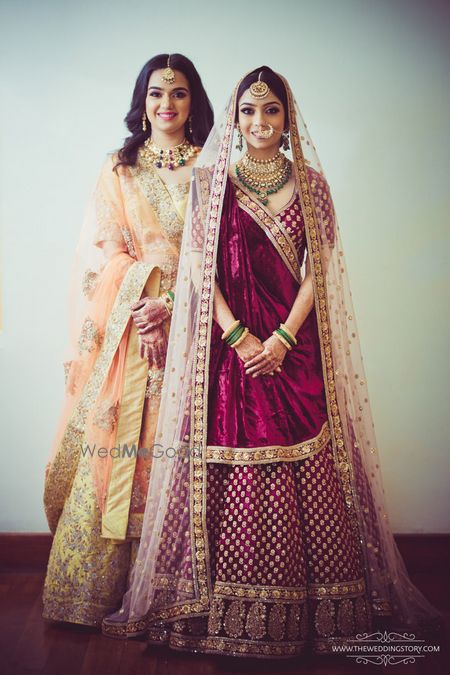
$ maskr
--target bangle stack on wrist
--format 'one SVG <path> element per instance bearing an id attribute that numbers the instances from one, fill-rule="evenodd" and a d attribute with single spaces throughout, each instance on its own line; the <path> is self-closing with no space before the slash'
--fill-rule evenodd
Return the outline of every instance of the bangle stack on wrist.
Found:
<path id="1" fill-rule="evenodd" d="M 249 332 L 249 329 L 241 324 L 240 320 L 236 320 L 226 329 L 222 335 L 222 340 L 226 341 L 228 345 L 234 348 L 241 344 Z"/>
<path id="2" fill-rule="evenodd" d="M 280 327 L 274 330 L 273 333 L 283 344 L 289 351 L 298 343 L 295 337 L 292 333 L 287 327 L 284 323 L 280 323 Z"/>
<path id="3" fill-rule="evenodd" d="M 162 296 L 162 298 L 164 302 L 169 316 L 171 316 L 173 311 L 175 295 L 170 289 L 167 293 Z"/>

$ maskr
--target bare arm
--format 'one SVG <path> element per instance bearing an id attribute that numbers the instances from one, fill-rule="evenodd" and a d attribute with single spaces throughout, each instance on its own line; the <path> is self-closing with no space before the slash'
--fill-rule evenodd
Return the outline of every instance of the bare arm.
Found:
<path id="1" fill-rule="evenodd" d="M 229 326 L 236 320 L 227 303 L 224 298 L 219 286 L 216 281 L 214 295 L 213 314 L 214 320 L 219 324 L 223 331 Z"/>
<path id="2" fill-rule="evenodd" d="M 291 332 L 296 335 L 314 305 L 314 301 L 313 284 L 309 258 L 309 254 L 306 261 L 306 270 L 305 277 L 301 285 L 298 293 L 287 319 L 284 323 Z"/>

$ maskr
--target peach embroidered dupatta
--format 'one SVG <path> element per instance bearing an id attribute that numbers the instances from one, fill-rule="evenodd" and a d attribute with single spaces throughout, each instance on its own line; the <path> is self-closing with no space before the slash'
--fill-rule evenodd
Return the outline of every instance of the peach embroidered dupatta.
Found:
<path id="1" fill-rule="evenodd" d="M 120 167 L 115 172 L 116 157 L 110 155 L 104 164 L 82 230 L 72 277 L 70 302 L 71 314 L 69 358 L 65 364 L 66 386 L 64 405 L 46 472 L 44 503 L 50 530 L 54 533 L 65 502 L 70 492 L 80 457 L 87 452 L 92 469 L 98 505 L 102 513 L 102 536 L 122 540 L 126 537 L 133 481 L 149 372 L 147 362 L 139 357 L 137 330 L 130 318 L 130 307 L 143 295 L 156 296 L 174 285 L 179 255 L 179 241 L 182 233 L 185 196 L 173 199 L 153 170 L 143 168 L 139 163 L 134 167 Z M 125 446 L 133 451 L 120 452 Z"/>

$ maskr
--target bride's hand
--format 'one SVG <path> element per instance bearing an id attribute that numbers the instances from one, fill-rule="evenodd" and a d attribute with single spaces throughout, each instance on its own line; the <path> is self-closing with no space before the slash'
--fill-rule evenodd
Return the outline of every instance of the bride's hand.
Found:
<path id="1" fill-rule="evenodd" d="M 169 317 L 164 300 L 160 297 L 156 298 L 145 297 L 141 299 L 131 307 L 131 313 L 133 320 L 136 325 L 139 334 L 143 334 L 153 330 Z"/>
<path id="2" fill-rule="evenodd" d="M 275 372 L 281 372 L 281 365 L 288 350 L 276 336 L 272 335 L 262 344 L 263 348 L 261 352 L 245 363 L 246 374 L 252 375 L 252 377 L 256 377 L 260 375 L 272 374 Z"/>
<path id="3" fill-rule="evenodd" d="M 255 356 L 263 351 L 263 347 L 261 341 L 257 337 L 250 333 L 248 333 L 244 340 L 238 345 L 235 349 L 240 359 L 245 363 L 251 359 Z"/>

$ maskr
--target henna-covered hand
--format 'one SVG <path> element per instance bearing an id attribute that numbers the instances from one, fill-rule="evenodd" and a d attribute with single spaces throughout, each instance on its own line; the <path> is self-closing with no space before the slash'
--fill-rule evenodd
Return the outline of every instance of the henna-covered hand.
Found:
<path id="1" fill-rule="evenodd" d="M 161 298 L 155 298 L 145 297 L 141 299 L 131 307 L 131 314 L 134 322 L 140 335 L 151 331 L 158 326 L 161 325 L 163 321 L 167 319 L 169 315 L 164 300 Z"/>
<path id="2" fill-rule="evenodd" d="M 272 374 L 275 372 L 281 372 L 281 365 L 285 357 L 288 350 L 276 336 L 272 335 L 262 344 L 263 349 L 255 356 L 245 363 L 246 374 L 252 375 L 253 378 L 261 375 Z"/>
<path id="3" fill-rule="evenodd" d="M 160 369 L 164 368 L 165 364 L 167 349 L 167 335 L 162 325 L 160 325 L 150 331 L 139 334 L 140 348 L 140 354 L 141 358 L 147 358 L 148 366 Z"/>

